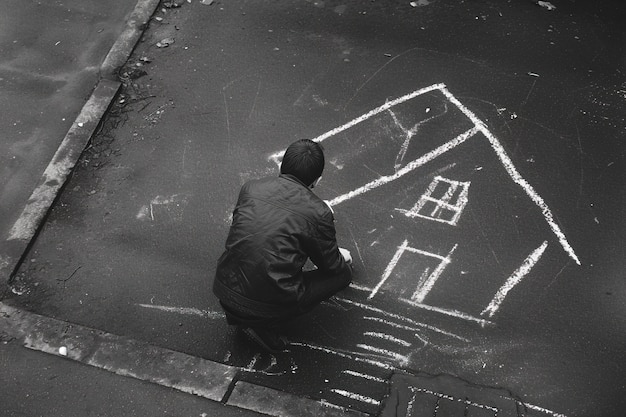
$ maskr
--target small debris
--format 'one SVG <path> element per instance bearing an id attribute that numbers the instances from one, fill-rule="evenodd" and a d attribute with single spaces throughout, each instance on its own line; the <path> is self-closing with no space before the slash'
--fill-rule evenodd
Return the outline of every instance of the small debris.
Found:
<path id="1" fill-rule="evenodd" d="M 179 8 L 185 3 L 182 1 L 168 1 L 164 3 L 163 2 L 163 6 L 170 9 L 173 8 Z"/>
<path id="2" fill-rule="evenodd" d="M 138 68 L 133 68 L 128 71 L 123 72 L 123 78 L 125 78 L 133 80 L 140 78 L 148 74 L 145 70 Z"/>
<path id="3" fill-rule="evenodd" d="M 387 53 L 385 53 L 384 56 L 388 57 L 392 57 L 392 55 Z"/>
<path id="4" fill-rule="evenodd" d="M 214 2 L 214 0 L 201 0 L 201 2 L 200 3 L 204 5 L 209 5 L 209 6 L 213 4 Z"/>
<path id="5" fill-rule="evenodd" d="M 59 355 L 63 356 L 67 356 L 67 348 L 65 346 L 61 346 L 58 351 L 59 353 Z"/>
<path id="6" fill-rule="evenodd" d="M 545 8 L 549 11 L 552 11 L 556 9 L 556 5 L 555 7 L 552 3 L 545 1 L 537 1 L 537 5 L 541 7 Z"/>
<path id="7" fill-rule="evenodd" d="M 158 42 L 157 42 L 156 46 L 160 48 L 164 48 L 169 46 L 175 42 L 175 39 L 173 38 L 166 38 L 162 40 Z"/>
<path id="8" fill-rule="evenodd" d="M 527 75 L 535 77 L 539 77 L 539 74 L 531 72 L 528 72 Z"/>

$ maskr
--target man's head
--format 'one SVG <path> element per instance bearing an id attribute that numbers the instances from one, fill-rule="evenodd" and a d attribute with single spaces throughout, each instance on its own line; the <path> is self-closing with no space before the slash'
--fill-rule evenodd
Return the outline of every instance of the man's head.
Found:
<path id="1" fill-rule="evenodd" d="M 317 143 L 309 139 L 300 139 L 289 146 L 284 154 L 280 170 L 281 174 L 289 174 L 294 176 L 308 186 L 313 185 L 317 179 L 321 177 L 324 167 L 325 161 L 322 147 Z"/>

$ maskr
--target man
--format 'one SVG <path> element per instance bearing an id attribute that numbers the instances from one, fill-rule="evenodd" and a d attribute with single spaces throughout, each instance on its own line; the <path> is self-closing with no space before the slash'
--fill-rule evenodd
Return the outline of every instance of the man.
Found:
<path id="1" fill-rule="evenodd" d="M 281 324 L 296 316 L 307 312 L 349 285 L 352 274 L 350 251 L 338 247 L 332 209 L 312 191 L 321 177 L 325 163 L 323 151 L 319 144 L 305 138 L 290 144 L 283 157 L 279 176 L 249 181 L 241 189 L 226 244 L 226 249 L 218 261 L 212 292 L 219 298 L 229 324 L 239 326 L 245 334 L 269 351 L 283 351 L 287 342 L 275 332 Z M 301 270 L 308 258 L 318 267 L 310 272 Z"/>

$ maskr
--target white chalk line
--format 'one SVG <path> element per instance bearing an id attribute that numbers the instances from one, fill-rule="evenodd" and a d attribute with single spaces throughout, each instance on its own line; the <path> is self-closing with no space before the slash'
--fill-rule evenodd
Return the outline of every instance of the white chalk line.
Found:
<path id="1" fill-rule="evenodd" d="M 426 280 L 424 284 L 417 289 L 413 297 L 422 300 L 434 285 L 439 276 L 450 261 L 450 256 L 457 246 L 456 244 L 447 257 L 436 254 L 408 246 L 408 240 L 405 240 L 398 248 L 385 270 L 381 279 L 368 296 L 368 300 L 371 300 L 385 283 L 393 271 L 403 253 L 407 251 L 438 259 L 441 263 Z"/>
<path id="2" fill-rule="evenodd" d="M 457 310 L 453 310 L 436 307 L 421 303 L 416 302 L 408 299 L 400 298 L 399 300 L 413 306 L 435 312 L 454 317 L 481 324 L 481 326 L 490 325 L 494 325 L 494 323 L 490 321 L 467 314 Z"/>
<path id="3" fill-rule="evenodd" d="M 494 135 L 490 132 L 485 123 L 466 107 L 443 85 L 440 89 L 442 93 L 466 115 L 485 136 L 489 141 L 493 149 L 503 165 L 506 171 L 516 184 L 520 186 L 537 206 L 540 208 L 545 219 L 552 231 L 557 237 L 561 245 L 568 255 L 579 265 L 581 265 L 580 261 L 561 230 L 554 220 L 553 216 L 551 211 L 543 199 L 534 189 L 519 173 L 503 147 Z"/>
<path id="4" fill-rule="evenodd" d="M 382 177 L 355 190 L 337 197 L 329 203 L 335 205 L 396 179 L 462 143 L 479 131 L 485 135 L 506 171 L 516 184 L 520 186 L 531 199 L 541 210 L 544 218 L 567 254 L 580 266 L 581 263 L 564 234 L 554 220 L 552 212 L 543 199 L 534 189 L 519 173 L 503 147 L 497 139 L 489 130 L 484 122 L 458 100 L 447 88 L 442 82 L 418 90 L 384 104 L 345 124 L 323 134 L 312 140 L 320 142 L 396 105 L 431 91 L 438 90 L 466 116 L 475 124 L 474 128 L 442 146 L 407 165 L 394 175 Z M 272 154 L 268 159 L 278 164 L 280 157 L 285 150 Z"/>
<path id="5" fill-rule="evenodd" d="M 375 347 L 370 345 L 362 344 L 357 344 L 356 346 L 361 349 L 382 355 L 388 357 L 397 361 L 402 365 L 406 365 L 408 362 L 408 357 L 400 354 L 396 352 L 393 352 L 389 350 Z"/>
<path id="6" fill-rule="evenodd" d="M 493 317 L 509 292 L 527 275 L 542 256 L 548 245 L 548 241 L 545 241 L 526 258 L 522 264 L 506 281 L 499 289 L 490 303 L 480 314 L 484 316 L 487 312 L 489 317 Z"/>
<path id="7" fill-rule="evenodd" d="M 363 395 L 343 390 L 337 389 L 331 389 L 332 392 L 350 399 L 378 406 L 379 404 L 380 406 L 380 401 L 374 399 Z"/>
<path id="8" fill-rule="evenodd" d="M 368 300 L 371 300 L 376 294 L 379 290 L 384 284 L 392 272 L 406 248 L 407 248 L 408 240 L 405 240 L 398 248 L 391 260 L 388 264 L 385 270 L 381 279 L 371 292 L 369 296 L 368 295 Z"/>
<path id="9" fill-rule="evenodd" d="M 329 201 L 330 206 L 334 206 L 348 200 L 391 182 L 396 180 L 422 166 L 461 144 L 479 132 L 479 128 L 475 126 L 459 135 L 455 138 L 447 142 L 406 165 L 391 175 L 382 176 L 356 189 L 344 194 L 340 195 Z"/>
<path id="10" fill-rule="evenodd" d="M 421 392 L 439 397 L 440 398 L 460 402 L 480 408 L 488 409 L 495 412 L 497 414 L 500 410 L 494 407 L 474 402 L 467 399 L 457 398 L 450 395 L 434 391 L 427 389 L 414 387 L 410 387 L 410 389 L 414 394 L 417 392 Z M 566 415 L 541 407 L 511 398 L 505 397 L 501 397 L 509 400 L 514 401 L 518 404 L 530 409 L 544 413 L 550 415 L 554 417 L 567 417 Z"/>
<path id="11" fill-rule="evenodd" d="M 494 412 L 496 415 L 500 410 L 497 408 L 483 404 L 478 403 L 471 401 L 467 399 L 457 398 L 450 395 L 434 391 L 427 389 L 414 387 L 410 387 L 410 390 L 413 392 L 414 396 L 416 392 L 420 392 L 435 396 L 442 399 L 448 399 L 446 400 L 461 402 L 467 405 L 475 406 L 475 407 L 483 409 L 487 409 Z"/>
<path id="12" fill-rule="evenodd" d="M 388 381 L 384 379 L 368 374 L 366 374 L 359 372 L 351 370 L 343 370 L 342 373 L 356 377 L 369 380 L 376 382 L 383 383 L 388 383 Z"/>
<path id="13" fill-rule="evenodd" d="M 196 308 L 182 307 L 177 307 L 157 305 L 147 304 L 136 304 L 136 305 L 144 308 L 148 308 L 170 313 L 174 313 L 186 315 L 192 315 L 199 316 L 212 319 L 220 319 L 225 317 L 223 312 L 218 312 L 205 310 L 201 310 Z"/>
<path id="14" fill-rule="evenodd" d="M 365 332 L 364 335 L 367 336 L 384 340 L 391 342 L 398 345 L 406 347 L 410 347 L 412 345 L 411 343 L 404 340 L 385 333 L 377 332 Z"/>
<path id="15" fill-rule="evenodd" d="M 329 131 L 311 140 L 317 142 L 321 142 L 328 138 L 352 127 L 382 112 L 383 112 L 396 105 L 414 98 L 420 95 L 439 89 L 445 88 L 445 84 L 435 84 L 415 91 L 390 101 L 362 115 L 343 125 Z M 284 149 L 269 156 L 268 160 L 273 161 L 278 164 L 281 156 L 282 156 L 285 150 Z"/>
<path id="16" fill-rule="evenodd" d="M 374 321 L 388 325 L 399 329 L 411 331 L 415 331 L 416 332 L 421 330 L 423 330 L 416 327 L 413 327 L 394 322 L 378 317 L 368 316 L 364 316 L 363 319 L 371 321 Z M 421 324 L 424 326 L 428 326 L 429 325 Z M 417 323 L 420 324 L 422 323 Z"/>
<path id="17" fill-rule="evenodd" d="M 363 286 L 356 284 L 352 283 L 349 285 L 351 289 L 352 288 L 360 291 L 371 292 L 373 289 L 369 287 Z"/>
<path id="18" fill-rule="evenodd" d="M 463 182 L 447 179 L 438 175 L 433 180 L 426 191 L 421 197 L 414 207 L 408 210 L 398 208 L 394 209 L 403 213 L 408 217 L 412 218 L 417 217 L 423 218 L 456 226 L 463 210 L 469 201 L 468 192 L 471 182 Z M 440 199 L 430 197 L 440 183 L 441 182 L 449 183 L 449 187 L 445 195 Z M 419 213 L 429 201 L 434 203 L 435 207 L 430 215 Z M 440 217 L 444 209 L 448 211 L 451 211 L 455 213 L 449 221 Z M 462 187 L 459 195 L 455 204 L 451 204 L 450 201 L 459 186 Z"/>
<path id="19" fill-rule="evenodd" d="M 458 244 L 455 244 L 448 254 L 445 258 L 441 259 L 441 261 L 434 271 L 428 276 L 426 280 L 422 285 L 418 287 L 414 293 L 411 298 L 414 301 L 421 303 L 429 292 L 431 291 L 436 282 L 439 278 L 447 266 L 451 261 L 451 257 L 456 248 L 457 248 Z"/>
<path id="20" fill-rule="evenodd" d="M 396 368 L 391 364 L 387 363 L 366 358 L 362 356 L 364 354 L 357 352 L 344 352 L 326 347 L 300 342 L 290 342 L 290 346 L 298 346 L 311 349 L 320 351 L 340 357 L 349 359 L 357 362 L 361 362 L 369 364 L 384 369 L 391 370 Z"/>
<path id="21" fill-rule="evenodd" d="M 445 331 L 437 328 L 433 326 L 418 322 L 403 316 L 385 311 L 384 310 L 354 301 L 348 299 L 336 297 L 336 300 L 360 307 L 364 309 L 382 314 L 388 317 L 391 317 L 398 320 L 406 322 L 412 325 L 428 329 L 453 338 L 466 342 L 469 342 L 470 340 L 450 332 Z M 380 319 L 381 322 L 385 322 L 391 325 L 391 322 L 387 322 Z"/>
<path id="22" fill-rule="evenodd" d="M 532 409 L 536 411 L 542 412 L 546 414 L 548 414 L 554 417 L 567 417 L 566 415 L 556 412 L 550 410 L 545 408 L 520 401 L 515 401 L 519 404 L 528 408 Z"/>

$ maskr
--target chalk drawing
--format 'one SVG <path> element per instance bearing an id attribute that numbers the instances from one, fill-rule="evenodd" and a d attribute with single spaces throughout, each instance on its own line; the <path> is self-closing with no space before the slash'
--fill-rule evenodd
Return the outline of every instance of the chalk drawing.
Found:
<path id="1" fill-rule="evenodd" d="M 353 283 L 351 283 L 350 286 L 350 288 L 352 288 L 363 291 L 370 292 L 372 291 L 372 288 Z"/>
<path id="2" fill-rule="evenodd" d="M 373 399 L 369 397 L 343 390 L 337 389 L 331 389 L 332 392 L 350 399 L 378 406 L 379 404 L 380 406 L 380 401 Z"/>
<path id="3" fill-rule="evenodd" d="M 409 218 L 419 217 L 456 226 L 463 210 L 468 202 L 468 198 L 470 182 L 463 182 L 451 180 L 440 176 L 436 176 L 431 183 L 427 190 L 410 210 L 405 210 L 397 208 L 396 210 L 402 212 Z M 445 193 L 439 198 L 432 196 L 437 189 L 441 189 L 440 184 L 448 184 L 445 188 Z M 431 211 L 426 209 L 432 208 Z M 456 200 L 454 203 L 453 198 Z"/>
<path id="4" fill-rule="evenodd" d="M 377 332 L 365 332 L 364 335 L 385 340 L 406 347 L 410 347 L 412 344 L 402 339 L 400 339 L 388 334 Z"/>
<path id="5" fill-rule="evenodd" d="M 437 328 L 437 327 L 418 322 L 406 317 L 396 314 L 388 312 L 378 308 L 354 301 L 348 299 L 336 297 L 336 300 L 342 302 L 362 308 L 397 320 L 405 322 L 411 325 L 425 328 L 461 341 L 469 342 L 469 339 L 463 337 L 447 331 Z"/>
<path id="6" fill-rule="evenodd" d="M 409 163 L 391 175 L 382 176 L 370 182 L 347 193 L 338 196 L 332 199 L 329 203 L 334 206 L 348 200 L 373 190 L 396 180 L 413 171 L 440 156 L 464 142 L 479 132 L 479 128 L 475 126 L 451 140 Z"/>
<path id="7" fill-rule="evenodd" d="M 408 357 L 404 355 L 384 349 L 379 348 L 372 346 L 364 344 L 357 344 L 356 346 L 359 348 L 385 356 L 387 356 L 392 359 L 397 360 L 400 365 L 405 366 L 408 362 Z"/>
<path id="8" fill-rule="evenodd" d="M 393 100 L 389 101 L 382 105 L 374 109 L 343 125 L 329 131 L 313 139 L 315 142 L 320 142 L 354 126 L 376 115 L 389 109 L 398 104 L 405 102 L 423 94 L 445 87 L 445 84 L 436 84 L 415 91 Z M 279 165 L 285 150 L 284 149 L 270 155 L 267 159 Z"/>
<path id="9" fill-rule="evenodd" d="M 136 217 L 139 220 L 145 220 L 150 219 L 150 221 L 155 221 L 157 217 L 155 213 L 167 214 L 166 220 L 174 220 L 179 221 L 181 220 L 188 201 L 188 196 L 184 194 L 175 194 L 167 197 L 159 195 L 153 198 L 150 203 L 141 207 Z"/>
<path id="10" fill-rule="evenodd" d="M 439 263 L 433 272 L 419 280 L 415 291 L 411 298 L 415 302 L 421 303 L 433 287 L 447 265 L 451 262 L 450 258 L 457 246 L 456 244 L 446 257 L 418 249 L 408 246 L 408 240 L 405 240 L 398 248 L 396 252 L 387 266 L 380 281 L 374 288 L 367 299 L 372 299 L 388 279 L 402 256 L 405 252 L 409 252 L 439 260 Z"/>
<path id="11" fill-rule="evenodd" d="M 384 379 L 371 375 L 351 370 L 343 370 L 342 373 L 345 374 L 360 378 L 366 379 L 372 381 L 382 383 L 387 383 L 388 381 Z"/>
<path id="12" fill-rule="evenodd" d="M 384 362 L 371 359 L 364 357 L 362 353 L 358 352 L 351 352 L 341 351 L 338 349 L 333 349 L 326 347 L 307 343 L 299 342 L 291 342 L 289 346 L 298 346 L 314 350 L 320 351 L 337 356 L 355 361 L 356 362 L 361 362 L 369 364 L 384 369 L 395 369 L 393 365 Z"/>
<path id="13" fill-rule="evenodd" d="M 277 371 L 271 371 L 278 363 L 277 359 L 274 355 L 270 355 L 270 359 L 269 364 L 265 365 L 257 366 L 263 358 L 262 353 L 257 352 L 253 356 L 247 366 L 238 368 L 244 372 L 260 374 L 270 376 L 281 376 L 286 374 L 290 371 L 287 370 Z M 291 358 L 292 364 L 291 373 L 295 373 L 293 366 L 293 358 Z"/>
<path id="14" fill-rule="evenodd" d="M 520 401 L 517 401 L 517 403 L 530 409 L 544 413 L 550 415 L 554 417 L 567 417 L 566 415 L 552 411 L 548 409 Z"/>
<path id="15" fill-rule="evenodd" d="M 175 313 L 185 315 L 194 315 L 212 319 L 221 319 L 225 317 L 224 313 L 220 312 L 205 310 L 201 310 L 196 308 L 182 307 L 177 307 L 157 305 L 147 304 L 135 304 L 140 307 L 158 310 L 165 312 L 171 313 Z"/>
<path id="16" fill-rule="evenodd" d="M 494 323 L 490 321 L 467 314 L 457 310 L 446 309 L 432 306 L 425 304 L 413 301 L 408 299 L 400 298 L 399 300 L 406 303 L 416 307 L 443 314 L 458 318 L 469 321 L 478 323 L 482 325 L 483 327 L 487 325 L 493 325 Z"/>
<path id="17" fill-rule="evenodd" d="M 424 393 L 438 397 L 440 399 L 442 399 L 464 403 L 466 405 L 473 406 L 479 408 L 488 410 L 493 412 L 497 417 L 499 410 L 498 408 L 482 404 L 477 403 L 466 398 L 457 398 L 450 395 L 438 392 L 433 391 L 428 389 L 413 387 L 409 387 L 413 394 L 413 397 L 415 397 L 417 393 Z"/>
<path id="18" fill-rule="evenodd" d="M 248 365 L 245 369 L 249 371 L 253 370 L 257 362 L 260 358 L 260 353 L 256 353 L 253 357 Z"/>
<path id="19" fill-rule="evenodd" d="M 394 170 L 397 171 L 401 166 L 409 146 L 412 138 L 416 135 L 422 125 L 435 118 L 446 114 L 448 110 L 447 103 L 444 103 L 444 110 L 442 113 L 433 115 L 421 121 L 416 124 L 410 129 L 406 129 L 401 123 L 398 119 L 395 113 L 390 109 L 387 110 L 391 115 L 397 127 L 398 127 L 403 131 L 405 135 L 405 139 L 396 158 L 394 165 Z M 426 109 L 426 113 L 430 112 L 430 108 Z"/>
<path id="20" fill-rule="evenodd" d="M 490 132 L 485 123 L 476 116 L 468 109 L 454 96 L 444 87 L 441 88 L 442 93 L 466 115 L 480 130 L 489 141 L 493 149 L 500 160 L 506 171 L 516 184 L 520 186 L 531 199 L 540 209 L 545 219 L 552 231 L 557 237 L 561 245 L 567 254 L 580 266 L 581 262 L 570 245 L 560 228 L 555 222 L 551 211 L 543 199 L 534 189 L 519 173 L 503 147 L 494 135 Z"/>
<path id="21" fill-rule="evenodd" d="M 462 403 L 466 405 L 493 412 L 496 417 L 501 410 L 496 407 L 471 401 L 469 398 L 460 398 L 447 394 L 428 389 L 411 386 L 409 388 L 413 395 L 411 397 L 408 402 L 406 415 L 410 416 L 414 402 L 415 402 L 417 393 L 421 393 L 434 396 L 440 399 Z M 552 411 L 548 409 L 527 403 L 511 398 L 512 401 L 524 407 L 547 414 L 553 417 L 567 417 L 566 415 Z M 472 412 L 466 409 L 466 414 L 472 414 Z"/>
<path id="22" fill-rule="evenodd" d="M 493 316 L 499 308 L 509 291 L 513 289 L 530 271 L 539 260 L 548 246 L 548 242 L 545 241 L 526 258 L 522 264 L 506 281 L 497 292 L 488 306 L 482 311 L 481 315 L 485 315 L 487 312 L 489 317 Z"/>
<path id="23" fill-rule="evenodd" d="M 439 257 L 438 255 L 427 253 L 430 256 L 441 260 L 441 261 L 432 273 L 426 277 L 426 278 L 423 282 L 419 282 L 416 290 L 411 297 L 412 300 L 416 302 L 422 302 L 426 296 L 430 291 L 446 267 L 451 261 L 451 255 L 457 247 L 457 245 L 455 245 L 450 251 L 447 257 L 443 258 Z M 426 254 L 426 252 L 413 248 L 407 248 L 407 251 L 422 254 Z"/>
<path id="24" fill-rule="evenodd" d="M 383 176 L 349 192 L 338 196 L 330 201 L 331 205 L 336 205 L 391 182 L 407 174 L 460 145 L 478 133 L 482 133 L 488 140 L 493 150 L 509 176 L 526 194 L 540 210 L 551 231 L 557 238 L 564 251 L 580 266 L 581 262 L 562 231 L 555 221 L 552 212 L 543 199 L 527 181 L 519 174 L 512 161 L 496 137 L 490 132 L 485 123 L 459 101 L 447 88 L 443 82 L 422 88 L 393 100 L 388 101 L 384 104 L 348 122 L 313 139 L 317 142 L 321 142 L 399 104 L 424 94 L 435 91 L 439 91 L 467 117 L 475 126 L 448 142 L 409 163 L 392 175 Z M 279 165 L 284 150 L 272 154 L 267 158 Z"/>
<path id="25" fill-rule="evenodd" d="M 408 242 L 406 239 L 401 246 L 399 246 L 396 252 L 387 266 L 380 281 L 373 289 L 367 299 L 372 299 L 390 276 L 399 260 L 404 251 L 407 247 Z"/>

